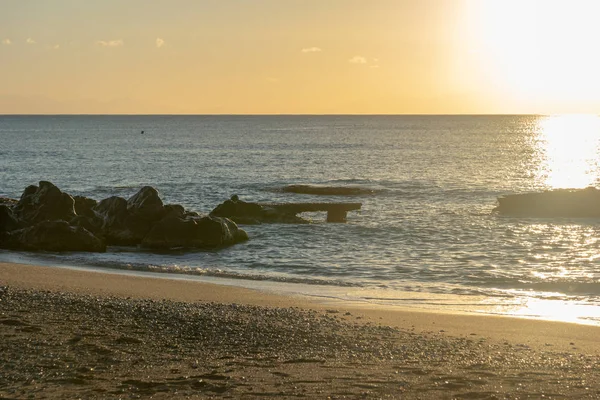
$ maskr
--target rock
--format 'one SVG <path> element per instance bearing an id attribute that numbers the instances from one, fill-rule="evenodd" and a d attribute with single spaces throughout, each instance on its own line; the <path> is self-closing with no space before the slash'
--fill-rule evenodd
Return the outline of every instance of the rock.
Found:
<path id="1" fill-rule="evenodd" d="M 10 198 L 0 197 L 0 205 L 7 205 L 5 206 L 11 207 L 15 206 L 18 202 L 18 200 L 12 199 Z"/>
<path id="2" fill-rule="evenodd" d="M 7 232 L 18 229 L 21 227 L 19 222 L 15 215 L 10 207 L 4 204 L 0 204 L 0 232 Z"/>
<path id="3" fill-rule="evenodd" d="M 132 216 L 140 217 L 141 219 L 150 220 L 160 220 L 164 215 L 164 206 L 162 201 L 159 196 L 158 192 L 155 188 L 148 186 L 144 186 L 133 196 L 127 201 L 127 209 Z"/>
<path id="4" fill-rule="evenodd" d="M 141 243 L 142 248 L 157 249 L 190 248 L 212 248 L 235 244 L 249 239 L 246 232 L 238 228 L 234 222 L 225 218 L 211 216 L 207 217 L 181 217 L 171 213 L 153 226 L 151 230 Z"/>
<path id="5" fill-rule="evenodd" d="M 121 197 L 113 196 L 99 202 L 93 209 L 94 213 L 102 220 L 101 228 L 107 244 L 124 245 L 134 245 L 139 243 L 127 229 L 125 225 L 125 221 L 128 215 L 127 208 L 127 200 Z"/>
<path id="6" fill-rule="evenodd" d="M 75 202 L 73 198 L 69 195 L 60 191 L 56 186 L 49 182 L 43 181 L 39 181 L 39 187 L 33 185 L 26 188 L 17 204 L 14 206 L 13 211 L 16 217 L 25 225 L 32 225 L 45 220 L 63 220 L 68 221 L 76 215 L 74 207 Z"/>
<path id="7" fill-rule="evenodd" d="M 320 195 L 343 196 L 366 195 L 371 195 L 376 193 L 376 190 L 367 188 L 343 186 L 330 186 L 308 185 L 289 185 L 281 188 L 281 192 L 303 194 Z"/>
<path id="8" fill-rule="evenodd" d="M 95 218 L 96 216 L 93 210 L 98 203 L 96 200 L 92 199 L 82 196 L 74 196 L 75 206 L 74 204 L 76 214 L 80 216 L 84 216 L 92 218 Z"/>
<path id="9" fill-rule="evenodd" d="M 493 210 L 502 214 L 515 216 L 538 217 L 591 217 L 595 218 L 600 217 L 600 190 L 592 187 L 582 189 L 559 189 L 535 193 L 530 193 L 510 195 L 498 198 L 498 206 Z"/>
<path id="10" fill-rule="evenodd" d="M 57 220 L 55 221 L 43 221 L 33 226 L 9 232 L 6 236 L 6 241 L 2 241 L 2 247 L 10 249 L 17 250 L 40 251 L 75 251 L 104 252 L 106 249 L 104 242 L 85 229 L 80 227 L 71 226 L 65 221 Z"/>
<path id="11" fill-rule="evenodd" d="M 157 190 L 149 186 L 145 186 L 128 200 L 120 197 L 114 196 L 99 202 L 93 209 L 96 215 L 102 218 L 102 230 L 108 244 L 126 246 L 137 245 L 141 243 L 144 238 L 152 228 L 153 225 L 164 217 L 167 212 L 180 212 L 183 208 L 180 209 L 175 206 L 166 209 L 158 194 Z"/>
<path id="12" fill-rule="evenodd" d="M 346 222 L 347 211 L 360 210 L 362 203 L 339 203 L 335 202 L 319 203 L 308 202 L 302 203 L 275 203 L 267 204 L 249 203 L 242 201 L 236 196 L 231 196 L 233 197 L 218 206 L 209 214 L 212 216 L 218 216 L 228 218 L 237 223 L 242 224 L 281 223 L 305 224 L 310 222 L 297 215 L 308 212 L 327 212 L 327 222 Z"/>
<path id="13" fill-rule="evenodd" d="M 99 238 L 104 238 L 104 233 L 102 229 L 102 220 L 97 217 L 90 217 L 82 215 L 77 215 L 69 221 L 68 220 L 69 224 L 75 227 L 79 227 L 83 228 L 87 230 Z"/>
<path id="14" fill-rule="evenodd" d="M 154 187 L 146 186 L 141 188 L 138 192 L 127 201 L 127 210 L 128 214 L 124 224 L 132 234 L 136 242 L 139 244 L 151 229 L 153 225 L 165 216 L 166 211 L 162 201 L 159 196 L 158 192 Z"/>
<path id="15" fill-rule="evenodd" d="M 209 215 L 214 216 L 228 218 L 237 223 L 244 224 L 259 224 L 266 219 L 268 219 L 267 212 L 261 205 L 254 203 L 250 203 L 239 200 L 238 195 L 233 195 L 230 200 L 227 200 L 215 208 Z"/>
<path id="16" fill-rule="evenodd" d="M 307 223 L 309 222 L 293 214 L 282 212 L 273 207 L 256 203 L 245 202 L 239 199 L 237 195 L 233 195 L 230 199 L 219 205 L 209 215 L 227 218 L 239 224 L 243 224 L 280 223 Z"/>
<path id="17" fill-rule="evenodd" d="M 246 232 L 238 228 L 236 224 L 230 219 L 212 216 L 206 216 L 197 221 L 198 227 L 198 236 L 204 245 L 200 247 L 217 247 L 229 245 L 248 240 L 248 237 Z"/>
<path id="18" fill-rule="evenodd" d="M 172 215 L 183 217 L 186 212 L 183 206 L 175 204 L 169 204 L 164 206 L 164 210 L 165 216 Z"/>
<path id="19" fill-rule="evenodd" d="M 99 202 L 82 196 L 72 197 L 62 192 L 51 183 L 42 181 L 39 187 L 33 186 L 26 188 L 18 202 L 3 201 L 0 205 L 0 248 L 31 250 L 64 251 L 105 251 L 107 245 L 137 246 L 141 244 L 148 248 L 167 249 L 176 247 L 197 248 L 213 248 L 234 244 L 248 239 L 246 232 L 238 228 L 233 221 L 216 216 L 204 217 L 197 213 L 185 210 L 181 205 L 164 205 L 156 189 L 146 185 L 128 200 L 117 196 L 110 197 Z"/>
<path id="20" fill-rule="evenodd" d="M 98 237 L 104 237 L 104 234 L 102 230 L 103 219 L 94 212 L 94 208 L 99 203 L 95 200 L 82 196 L 74 196 L 75 206 L 75 211 L 77 215 L 68 221 L 70 225 L 82 227 L 89 231 Z"/>
<path id="21" fill-rule="evenodd" d="M 155 224 L 150 231 L 142 241 L 141 247 L 152 249 L 167 249 L 179 247 L 195 247 L 193 240 L 195 233 L 197 222 L 191 219 L 186 219 L 179 216 L 172 212 L 162 220 Z"/>

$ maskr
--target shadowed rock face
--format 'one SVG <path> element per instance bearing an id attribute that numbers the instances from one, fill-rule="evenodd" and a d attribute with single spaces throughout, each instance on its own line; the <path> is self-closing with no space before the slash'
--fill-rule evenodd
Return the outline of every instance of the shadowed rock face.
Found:
<path id="1" fill-rule="evenodd" d="M 144 186 L 133 196 L 127 201 L 127 211 L 133 216 L 148 220 L 153 220 L 160 219 L 164 212 L 164 205 L 159 196 L 158 192 L 155 188 L 148 186 Z"/>
<path id="2" fill-rule="evenodd" d="M 84 228 L 69 225 L 66 221 L 57 220 L 55 221 L 44 221 L 30 227 L 10 232 L 7 238 L 9 248 L 32 251 L 37 251 L 41 250 L 50 251 L 73 251 L 104 252 L 106 248 L 105 242 L 98 238 Z"/>
<path id="3" fill-rule="evenodd" d="M 126 246 L 139 244 L 152 228 L 153 225 L 164 217 L 166 213 L 163 203 L 158 194 L 157 190 L 149 186 L 145 186 L 128 200 L 115 196 L 103 200 L 96 205 L 93 209 L 96 215 L 102 219 L 102 229 L 108 244 L 121 245 Z"/>
<path id="4" fill-rule="evenodd" d="M 125 222 L 127 218 L 127 201 L 123 198 L 116 196 L 112 196 L 99 202 L 93 209 L 95 215 L 101 222 L 101 230 L 108 244 L 123 245 L 133 245 L 134 241 L 130 239 L 131 235 L 125 225 Z"/>
<path id="5" fill-rule="evenodd" d="M 18 229 L 20 227 L 20 223 L 13 212 L 11 207 L 3 204 L 0 204 L 0 232 L 7 232 Z"/>
<path id="6" fill-rule="evenodd" d="M 180 205 L 164 205 L 156 189 L 148 186 L 144 187 L 128 200 L 115 196 L 99 201 L 79 196 L 74 198 L 63 192 L 49 182 L 40 182 L 40 186 L 31 186 L 26 189 L 18 202 L 4 200 L 0 206 L 0 248 L 26 250 L 67 251 L 105 251 L 107 245 L 141 246 L 148 248 L 164 249 L 177 248 L 214 248 L 234 244 L 248 239 L 247 233 L 238 228 L 235 223 L 225 218 L 217 217 L 201 217 L 198 213 L 187 211 Z"/>
<path id="7" fill-rule="evenodd" d="M 235 195 L 218 206 L 209 214 L 212 216 L 222 217 L 227 218 L 237 223 L 242 224 L 281 223 L 309 223 L 294 213 L 276 210 L 275 208 L 255 203 L 244 202 Z"/>
<path id="8" fill-rule="evenodd" d="M 16 217 L 25 224 L 29 225 L 48 220 L 63 220 L 67 221 L 75 216 L 75 200 L 69 195 L 60 191 L 56 186 L 49 182 L 41 181 L 38 186 L 30 186 L 26 188 L 17 204 L 14 206 L 13 211 Z"/>
<path id="9" fill-rule="evenodd" d="M 75 211 L 78 216 L 83 216 L 91 218 L 94 218 L 95 216 L 93 209 L 98 203 L 96 200 L 92 199 L 82 196 L 74 196 L 75 206 Z"/>
<path id="10" fill-rule="evenodd" d="M 171 214 L 153 226 L 152 230 L 148 234 L 141 243 L 141 247 L 152 249 L 166 249 L 179 247 L 192 248 L 210 248 L 226 246 L 248 240 L 246 232 L 237 228 L 237 225 L 230 220 L 213 216 L 205 217 L 194 217 L 196 216 L 182 217 Z"/>
<path id="11" fill-rule="evenodd" d="M 533 217 L 589 217 L 596 218 L 600 217 L 600 190 L 592 187 L 584 189 L 560 189 L 536 193 L 531 193 L 511 195 L 498 198 L 498 206 L 493 210 L 505 215 Z"/>

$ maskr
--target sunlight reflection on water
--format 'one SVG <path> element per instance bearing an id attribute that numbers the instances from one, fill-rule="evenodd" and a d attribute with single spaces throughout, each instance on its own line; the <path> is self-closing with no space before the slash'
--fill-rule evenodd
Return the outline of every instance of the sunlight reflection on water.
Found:
<path id="1" fill-rule="evenodd" d="M 518 317 L 537 318 L 545 320 L 576 323 L 591 325 L 600 325 L 600 307 L 582 302 L 565 301 L 554 299 L 545 299 L 521 298 L 521 304 L 510 306 L 497 306 L 493 312 L 500 314 Z"/>
<path id="2" fill-rule="evenodd" d="M 600 181 L 600 166 L 598 161 L 600 153 L 600 117 L 595 115 L 562 115 L 543 118 L 538 121 L 538 127 L 539 135 L 537 139 L 538 149 L 541 156 L 541 163 L 538 170 L 538 179 L 542 181 L 550 188 L 582 188 L 595 185 Z"/>

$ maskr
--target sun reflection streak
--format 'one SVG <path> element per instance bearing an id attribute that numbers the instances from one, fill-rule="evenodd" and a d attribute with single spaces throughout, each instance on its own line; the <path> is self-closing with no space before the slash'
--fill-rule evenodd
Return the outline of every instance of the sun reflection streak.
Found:
<path id="1" fill-rule="evenodd" d="M 498 313 L 517 317 L 538 318 L 546 320 L 577 323 L 582 324 L 597 325 L 600 320 L 600 307 L 594 304 L 587 304 L 583 302 L 569 301 L 565 301 L 553 299 L 531 299 L 531 298 L 518 305 L 499 307 L 495 310 Z"/>
<path id="2" fill-rule="evenodd" d="M 560 188 L 582 188 L 596 185 L 600 180 L 600 117 L 595 115 L 562 115 L 542 118 L 538 122 L 538 130 L 539 134 L 537 144 L 543 160 L 538 170 L 538 178 L 544 185 L 551 189 Z"/>

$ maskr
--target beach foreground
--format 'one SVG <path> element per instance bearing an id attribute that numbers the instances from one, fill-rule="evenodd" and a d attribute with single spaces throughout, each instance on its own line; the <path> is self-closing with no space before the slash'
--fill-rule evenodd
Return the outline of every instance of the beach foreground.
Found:
<path id="1" fill-rule="evenodd" d="M 410 310 L 387 310 L 325 305 L 298 298 L 273 295 L 251 290 L 189 281 L 116 275 L 56 268 L 0 263 L 0 398 L 254 398 L 366 398 L 451 399 L 600 398 L 600 347 L 597 327 L 486 316 L 440 314 Z"/>

